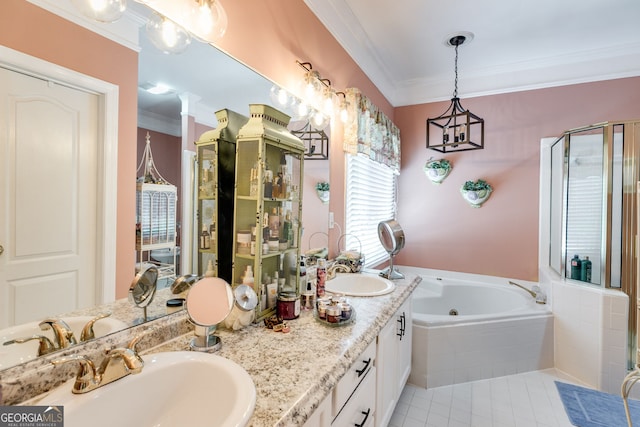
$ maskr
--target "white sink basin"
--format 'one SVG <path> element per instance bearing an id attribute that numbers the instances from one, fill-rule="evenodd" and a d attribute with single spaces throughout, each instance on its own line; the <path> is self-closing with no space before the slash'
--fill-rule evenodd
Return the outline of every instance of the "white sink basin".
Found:
<path id="1" fill-rule="evenodd" d="M 44 331 L 40 329 L 39 322 L 31 322 L 4 329 L 0 331 L 0 370 L 23 363 L 38 357 L 38 340 L 33 340 L 20 344 L 2 345 L 7 341 L 20 338 L 30 337 L 34 335 L 42 335 L 47 337 L 55 344 L 53 330 L 48 330 Z M 96 321 L 93 326 L 95 337 L 101 337 L 127 328 L 128 324 L 113 318 L 107 317 Z M 79 342 L 82 330 L 87 323 L 95 317 L 89 316 L 77 316 L 75 317 L 66 317 L 62 319 L 67 323 L 72 330 L 77 341 Z"/>
<path id="2" fill-rule="evenodd" d="M 75 379 L 71 379 L 35 404 L 52 406 L 64 405 L 64 427 L 109 427 L 118 426 L 145 427 L 149 426 L 170 427 L 189 427 L 212 426 L 219 427 L 246 426 L 254 411 L 256 396 L 254 383 L 246 371 L 232 360 L 206 353 L 179 351 L 153 354 L 142 357 L 145 363 L 141 373 L 129 375 L 116 381 L 84 394 L 73 394 L 71 390 Z"/>
<path id="3" fill-rule="evenodd" d="M 377 296 L 387 294 L 391 292 L 395 289 L 395 284 L 390 280 L 374 275 L 360 273 L 358 274 L 339 274 L 333 279 L 326 282 L 325 289 L 327 292 L 343 294 L 353 296 Z"/>

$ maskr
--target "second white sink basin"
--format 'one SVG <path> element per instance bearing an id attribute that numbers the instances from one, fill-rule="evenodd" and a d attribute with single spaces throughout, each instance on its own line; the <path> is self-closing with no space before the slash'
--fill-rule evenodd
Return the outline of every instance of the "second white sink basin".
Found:
<path id="1" fill-rule="evenodd" d="M 206 426 L 225 427 L 246 426 L 255 408 L 256 393 L 254 382 L 243 368 L 231 360 L 213 354 L 184 351 L 151 354 L 143 357 L 145 364 L 141 373 L 129 375 L 116 381 L 84 394 L 73 394 L 71 390 L 75 379 L 67 382 L 39 401 L 37 405 L 64 406 L 64 427 L 114 427 L 144 427 L 148 426 L 169 427 L 197 427 Z"/>
<path id="2" fill-rule="evenodd" d="M 395 289 L 395 284 L 391 281 L 382 277 L 369 274 L 360 273 L 356 274 L 339 274 L 333 279 L 326 282 L 325 289 L 327 292 L 343 294 L 353 296 L 377 296 L 387 294 L 391 292 Z"/>
<path id="3" fill-rule="evenodd" d="M 0 370 L 26 362 L 38 357 L 38 341 L 34 340 L 19 344 L 18 343 L 5 346 L 4 343 L 11 340 L 30 337 L 34 335 L 42 335 L 47 337 L 55 343 L 53 331 L 49 330 L 44 331 L 40 329 L 39 322 L 30 322 L 24 324 L 15 326 L 0 330 Z M 108 317 L 98 320 L 94 325 L 94 332 L 96 337 L 100 337 L 128 328 L 127 324 L 115 318 Z M 95 317 L 89 316 L 77 316 L 73 317 L 64 317 L 63 320 L 69 325 L 76 339 L 79 343 L 82 330 L 87 323 Z"/>

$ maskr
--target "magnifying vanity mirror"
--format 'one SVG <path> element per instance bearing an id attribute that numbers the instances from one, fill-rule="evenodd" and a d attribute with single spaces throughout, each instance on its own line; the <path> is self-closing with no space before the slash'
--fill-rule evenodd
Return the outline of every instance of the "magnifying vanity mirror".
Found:
<path id="1" fill-rule="evenodd" d="M 181 170 L 180 160 L 182 153 L 181 134 L 171 134 L 165 125 L 170 122 L 180 128 L 182 105 L 185 99 L 199 99 L 198 107 L 202 107 L 211 120 L 204 124 L 210 128 L 216 126 L 214 111 L 224 108 L 233 109 L 242 113 L 248 110 L 249 104 L 256 103 L 270 104 L 270 89 L 273 83 L 214 47 L 194 41 L 185 52 L 179 55 L 166 55 L 156 50 L 147 39 L 142 25 L 140 32 L 139 71 L 138 75 L 139 129 L 152 130 L 172 136 L 179 147 L 168 155 L 163 154 L 160 148 L 153 147 L 156 164 L 160 167 L 160 157 L 172 157 L 174 163 L 167 165 L 167 169 Z M 21 304 L 11 308 L 16 314 L 4 324 L 0 324 L 0 329 L 32 322 L 38 322 L 48 317 L 60 317 L 73 316 L 91 318 L 104 311 L 114 312 L 110 319 L 122 326 L 110 333 L 139 324 L 141 317 L 127 297 L 105 304 L 96 305 L 82 304 L 74 308 L 66 306 L 51 312 L 53 305 L 46 301 L 47 292 L 34 292 L 28 304 Z M 309 248 L 309 236 L 317 231 L 327 234 L 328 205 L 321 206 L 316 197 L 314 188 L 318 181 L 329 181 L 329 161 L 311 161 L 305 168 L 305 184 L 303 205 L 307 205 L 308 197 L 310 207 L 303 210 L 305 231 L 301 243 L 303 251 Z M 167 313 L 166 301 L 176 297 L 169 288 L 141 288 L 131 291 L 131 298 L 144 305 L 149 321 Z M 173 87 L 173 91 L 165 95 L 152 95 L 143 89 L 151 82 L 156 83 L 161 82 Z M 140 16 L 149 13 L 144 5 L 130 1 L 127 13 L 137 14 L 133 21 L 141 21 Z M 180 256 L 184 258 L 193 250 L 193 237 L 182 234 Z M 178 185 L 191 186 L 193 182 L 183 179 L 181 174 Z M 187 275 L 193 271 L 181 270 L 178 274 Z M 183 210 L 178 204 L 178 222 Z M 132 253 L 134 248 L 117 248 Z M 145 142 L 143 136 L 138 142 L 143 146 Z M 193 67 L 186 65 L 193 62 L 199 65 Z M 117 64 L 119 59 L 114 57 L 112 63 Z M 105 324 L 107 320 L 101 320 L 97 325 Z M 81 286 L 94 286 L 90 282 Z M 186 87 L 187 81 L 195 84 Z M 0 370 L 8 368 L 0 364 Z M 38 312 L 31 311 L 38 307 Z M 195 138 L 199 135 L 196 129 Z M 135 318 L 130 312 L 135 312 Z"/>
<path id="2" fill-rule="evenodd" d="M 389 220 L 378 223 L 378 236 L 383 247 L 389 254 L 390 258 L 388 268 L 382 271 L 380 275 L 385 278 L 392 280 L 397 279 L 403 279 L 404 275 L 394 268 L 393 261 L 393 257 L 398 254 L 405 244 L 405 235 L 399 223 L 394 220 Z"/>
<path id="3" fill-rule="evenodd" d="M 215 277 L 205 277 L 194 284 L 187 295 L 186 302 L 187 311 L 192 322 L 196 325 L 195 336 L 190 343 L 190 347 L 194 350 L 199 351 L 212 352 L 218 349 L 221 345 L 220 339 L 213 334 L 217 325 L 223 321 L 231 312 L 235 301 L 233 292 L 229 284 L 222 279 Z"/>
<path id="4" fill-rule="evenodd" d="M 148 321 L 148 317 L 147 308 L 152 301 L 156 293 L 157 288 L 158 270 L 155 266 L 146 266 L 146 268 L 140 270 L 136 275 L 129 289 L 129 300 L 138 307 L 143 308 L 143 314 L 142 321 Z"/>

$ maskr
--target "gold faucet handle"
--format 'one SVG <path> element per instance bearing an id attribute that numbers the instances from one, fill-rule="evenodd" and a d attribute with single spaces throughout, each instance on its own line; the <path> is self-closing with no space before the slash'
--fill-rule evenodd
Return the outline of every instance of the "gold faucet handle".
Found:
<path id="1" fill-rule="evenodd" d="M 44 331 L 51 329 L 54 333 L 55 340 L 58 347 L 60 349 L 68 347 L 68 346 L 77 344 L 77 341 L 70 326 L 62 319 L 51 318 L 47 318 L 39 323 L 40 329 Z"/>
<path id="2" fill-rule="evenodd" d="M 86 357 L 81 355 L 72 355 L 53 360 L 50 362 L 55 366 L 63 364 L 77 362 L 79 363 L 79 367 L 74 385 L 72 391 L 73 393 L 78 394 L 84 393 L 93 389 L 100 383 L 100 376 L 97 372 L 94 363 Z"/>
<path id="3" fill-rule="evenodd" d="M 89 321 L 83 328 L 81 333 L 80 340 L 82 342 L 96 338 L 93 327 L 96 322 L 101 319 L 111 316 L 112 312 L 106 312 L 98 315 Z"/>
<path id="4" fill-rule="evenodd" d="M 38 351 L 38 356 L 42 356 L 57 350 L 55 346 L 48 337 L 41 335 L 32 335 L 34 336 L 18 338 L 4 342 L 3 345 L 21 344 L 33 340 L 39 340 Z"/>
<path id="5" fill-rule="evenodd" d="M 114 348 L 106 351 L 106 356 L 100 370 L 103 374 L 115 364 L 118 365 L 117 359 L 120 359 L 126 368 L 126 373 L 136 374 L 141 372 L 144 366 L 144 361 L 135 349 L 135 347 L 142 336 L 137 336 L 130 341 L 126 348 Z"/>

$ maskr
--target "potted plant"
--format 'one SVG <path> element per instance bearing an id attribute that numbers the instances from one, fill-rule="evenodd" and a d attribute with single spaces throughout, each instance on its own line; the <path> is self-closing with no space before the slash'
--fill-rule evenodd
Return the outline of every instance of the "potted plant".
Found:
<path id="1" fill-rule="evenodd" d="M 438 184 L 440 183 L 447 177 L 451 170 L 452 166 L 449 160 L 445 159 L 441 159 L 437 160 L 430 159 L 424 166 L 424 171 L 427 176 L 433 183 Z"/>
<path id="2" fill-rule="evenodd" d="M 327 204 L 329 201 L 330 195 L 329 188 L 329 184 L 330 183 L 322 181 L 324 182 L 318 182 L 316 185 L 316 192 L 323 204 Z"/>
<path id="3" fill-rule="evenodd" d="M 466 181 L 460 190 L 465 200 L 470 203 L 471 206 L 476 207 L 480 207 L 489 197 L 493 189 L 485 180 L 479 179 L 475 181 Z"/>

